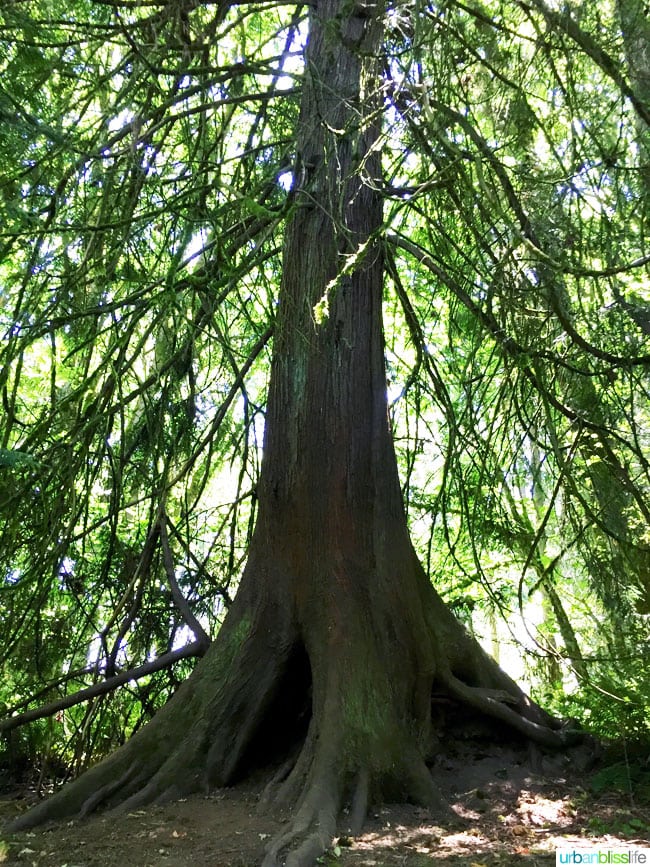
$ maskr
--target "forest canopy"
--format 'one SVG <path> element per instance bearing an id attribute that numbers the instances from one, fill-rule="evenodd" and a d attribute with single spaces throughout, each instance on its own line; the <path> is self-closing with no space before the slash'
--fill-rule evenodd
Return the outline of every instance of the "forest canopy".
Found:
<path id="1" fill-rule="evenodd" d="M 6 733 L 0 760 L 13 771 L 25 762 L 57 776 L 80 771 L 142 727 L 167 700 L 214 638 L 237 590 L 255 524 L 272 343 L 277 318 L 284 232 L 314 166 L 296 153 L 309 5 L 141 0 L 13 0 L 0 9 L 0 730 Z M 380 85 L 372 96 L 380 118 L 381 179 L 369 178 L 383 198 L 383 224 L 376 237 L 385 260 L 383 315 L 390 420 L 411 536 L 426 573 L 450 608 L 513 676 L 524 679 L 541 703 L 607 737 L 649 738 L 650 660 L 647 616 L 650 612 L 650 244 L 650 17 L 644 0 L 409 2 L 389 3 L 384 11 Z M 328 318 L 328 296 L 312 307 L 315 324 Z M 364 255 L 358 249 L 340 267 L 352 273 Z"/>

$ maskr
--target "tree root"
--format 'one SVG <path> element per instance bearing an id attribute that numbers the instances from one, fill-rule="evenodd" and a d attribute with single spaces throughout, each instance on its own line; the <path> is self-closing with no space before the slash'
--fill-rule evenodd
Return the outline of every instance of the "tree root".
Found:
<path id="1" fill-rule="evenodd" d="M 347 818 L 339 820 L 344 797 L 344 785 L 341 773 L 330 768 L 325 774 L 316 775 L 313 770 L 301 802 L 290 823 L 269 845 L 262 867 L 313 867 L 318 857 L 331 847 L 337 833 L 341 828 L 352 837 L 358 835 L 361 831 L 367 816 L 373 779 L 373 773 L 365 766 L 359 769 L 353 786 L 349 813 Z M 406 750 L 407 755 L 399 769 L 394 769 L 394 775 L 400 779 L 404 793 L 409 799 L 429 808 L 439 815 L 444 812 L 445 818 L 455 817 L 446 801 L 442 798 L 424 761 L 413 751 Z M 280 799 L 284 802 L 284 792 L 280 791 Z"/>
<path id="2" fill-rule="evenodd" d="M 300 751 L 282 764 L 266 787 L 260 802 L 261 807 L 277 804 L 294 809 L 290 824 L 269 843 L 262 867 L 311 867 L 333 844 L 338 831 L 354 836 L 361 832 L 372 799 L 386 791 L 385 782 L 390 794 L 421 804 L 445 820 L 457 819 L 438 789 L 417 743 L 402 730 L 399 757 L 394 765 L 374 767 L 374 753 L 369 753 L 372 764 L 360 757 L 356 773 L 345 766 L 346 734 L 332 725 L 323 730 L 313 718 Z M 66 799 L 67 788 L 14 822 L 13 830 L 22 830 L 48 820 L 69 815 L 85 816 L 101 806 L 123 810 L 179 797 L 197 783 L 201 774 L 201 762 L 187 745 L 197 741 L 190 736 L 160 762 L 160 755 L 154 766 L 143 758 L 139 741 L 140 735 L 110 758 L 71 785 L 76 788 L 75 797 Z M 558 749 L 581 740 L 580 733 L 562 728 L 560 722 L 549 717 L 547 724 L 543 713 L 521 693 L 516 695 L 499 685 L 494 688 L 470 686 L 447 670 L 439 680 L 453 700 L 506 723 L 537 745 Z M 342 815 L 342 807 L 347 800 L 350 812 Z M 209 745 L 204 745 L 198 753 L 209 754 Z M 185 779 L 180 789 L 176 779 Z"/>
<path id="3" fill-rule="evenodd" d="M 330 772 L 326 779 L 310 782 L 300 804 L 288 828 L 280 833 L 269 845 L 262 867 L 278 867 L 283 864 L 287 867 L 312 867 L 317 857 L 323 854 L 332 844 L 337 828 L 337 821 L 341 803 L 337 775 Z"/>
<path id="4" fill-rule="evenodd" d="M 332 844 L 335 837 L 337 824 L 336 819 L 337 810 L 334 803 L 328 803 L 312 815 L 297 816 L 289 828 L 275 839 L 267 851 L 262 867 L 309 867 L 313 867 L 315 862 Z"/>
<path id="5" fill-rule="evenodd" d="M 367 815 L 369 800 L 369 788 L 370 776 L 367 768 L 363 767 L 359 772 L 351 804 L 350 812 L 347 823 L 348 831 L 351 836 L 357 836 L 361 831 Z"/>
<path id="6" fill-rule="evenodd" d="M 193 674 L 149 723 L 109 757 L 15 820 L 11 829 L 19 831 L 64 818 L 83 817 L 100 808 L 112 811 L 127 810 L 206 789 L 209 784 L 226 785 L 231 781 L 255 731 L 264 718 L 269 701 L 280 682 L 291 643 L 286 624 L 276 617 L 276 631 L 254 628 L 248 611 L 243 607 L 240 619 L 231 620 L 230 629 L 225 626 Z"/>
<path id="7" fill-rule="evenodd" d="M 91 813 L 100 805 L 117 792 L 127 786 L 133 777 L 135 772 L 135 765 L 130 765 L 122 776 L 112 781 L 110 781 L 91 794 L 81 807 L 79 813 L 80 818 L 84 818 Z"/>
<path id="8" fill-rule="evenodd" d="M 370 750 L 366 760 L 359 756 L 356 773 L 345 762 L 350 757 L 347 733 L 335 728 L 319 729 L 313 721 L 301 750 L 291 767 L 284 762 L 265 789 L 261 801 L 265 807 L 272 803 L 295 808 L 289 825 L 272 840 L 268 848 L 262 867 L 313 867 L 317 859 L 333 844 L 336 834 L 342 832 L 354 837 L 360 833 L 366 819 L 370 802 L 386 794 L 415 802 L 446 818 L 456 817 L 438 789 L 419 749 L 408 733 L 402 729 L 397 752 L 393 750 L 383 754 L 379 745 L 376 752 Z M 341 809 L 347 802 L 350 812 L 344 813 Z"/>
<path id="9" fill-rule="evenodd" d="M 505 723 L 537 744 L 554 749 L 558 749 L 579 743 L 584 737 L 582 732 L 562 727 L 558 720 L 556 726 L 540 723 L 528 718 L 510 705 L 521 702 L 505 690 L 489 689 L 469 686 L 449 672 L 443 681 L 451 696 L 469 706 Z"/>
<path id="10" fill-rule="evenodd" d="M 329 639 L 324 649 L 308 657 L 290 610 L 269 603 L 270 617 L 256 616 L 242 604 L 239 619 L 229 620 L 191 677 L 155 718 L 112 756 L 15 821 L 13 830 L 22 830 L 50 820 L 85 815 L 101 807 L 121 811 L 172 799 L 214 785 L 230 785 L 257 755 L 259 734 L 288 723 L 294 740 L 281 742 L 284 760 L 263 793 L 259 806 L 279 805 L 293 811 L 290 823 L 269 845 L 262 867 L 310 867 L 332 845 L 338 830 L 356 836 L 363 827 L 370 803 L 385 797 L 411 800 L 429 809 L 446 821 L 458 819 L 442 796 L 426 763 L 430 751 L 432 690 L 439 691 L 452 701 L 502 722 L 542 747 L 560 749 L 582 740 L 580 733 L 566 729 L 531 701 L 455 622 L 445 622 L 447 640 L 427 653 L 414 653 L 407 678 L 400 668 L 390 669 L 391 652 L 381 644 L 382 629 L 366 627 L 372 638 L 343 644 L 340 633 Z M 291 728 L 293 718 L 302 722 L 311 701 L 311 715 L 306 734 L 301 724 Z M 277 715 L 288 695 L 289 716 Z"/>

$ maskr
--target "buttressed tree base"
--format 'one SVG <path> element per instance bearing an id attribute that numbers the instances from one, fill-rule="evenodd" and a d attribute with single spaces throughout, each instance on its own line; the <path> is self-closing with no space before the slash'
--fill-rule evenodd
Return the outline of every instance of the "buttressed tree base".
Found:
<path id="1" fill-rule="evenodd" d="M 533 742 L 556 749 L 577 738 L 533 703 L 465 631 L 436 593 L 417 558 L 409 538 L 388 418 L 382 318 L 384 271 L 380 154 L 383 94 L 379 52 L 382 36 L 382 8 L 331 0 L 318 0 L 311 10 L 293 191 L 294 203 L 284 239 L 284 269 L 276 323 L 257 522 L 239 592 L 215 641 L 190 677 L 150 723 L 110 757 L 17 820 L 20 829 L 62 817 L 83 816 L 99 808 L 133 808 L 232 783 L 256 766 L 284 754 L 284 760 L 263 795 L 270 802 L 292 806 L 292 820 L 284 833 L 270 844 L 264 865 L 310 866 L 332 842 L 343 806 L 348 806 L 344 828 L 358 833 L 370 802 L 386 797 L 408 799 L 436 809 L 445 809 L 427 762 L 443 748 L 432 721 L 432 694 L 503 722 Z"/>

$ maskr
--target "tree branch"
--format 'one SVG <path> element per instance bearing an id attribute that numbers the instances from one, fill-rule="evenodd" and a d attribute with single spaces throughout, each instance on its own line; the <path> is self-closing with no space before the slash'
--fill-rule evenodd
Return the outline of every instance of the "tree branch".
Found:
<path id="1" fill-rule="evenodd" d="M 109 693 L 130 680 L 137 680 L 145 676 L 170 667 L 179 660 L 203 655 L 205 648 L 201 641 L 195 641 L 177 650 L 168 652 L 147 663 L 116 675 L 51 703 L 15 716 L 0 720 L 0 733 L 6 732 L 38 719 L 50 716 L 60 711 L 105 694 Z"/>
<path id="2" fill-rule="evenodd" d="M 580 47 L 609 78 L 618 86 L 621 92 L 630 102 L 638 116 L 644 121 L 646 125 L 650 126 L 650 105 L 638 96 L 619 68 L 619 63 L 595 41 L 593 37 L 580 27 L 568 11 L 559 12 L 552 9 L 542 0 L 534 0 L 530 3 L 520 1 L 519 5 L 529 13 L 534 9 L 541 13 L 549 26 L 555 30 L 564 33 Z"/>
<path id="3" fill-rule="evenodd" d="M 167 518 L 164 506 L 160 509 L 159 524 L 161 546 L 165 571 L 170 587 L 173 601 L 188 627 L 192 630 L 204 653 L 212 641 L 194 614 L 179 587 L 175 574 L 175 569 L 167 529 Z"/>

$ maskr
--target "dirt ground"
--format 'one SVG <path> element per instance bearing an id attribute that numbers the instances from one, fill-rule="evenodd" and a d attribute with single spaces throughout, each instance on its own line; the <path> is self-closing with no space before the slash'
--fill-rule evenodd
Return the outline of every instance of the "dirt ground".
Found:
<path id="1" fill-rule="evenodd" d="M 637 804 L 631 796 L 620 791 L 592 793 L 589 774 L 573 770 L 562 756 L 543 760 L 539 773 L 533 773 L 520 752 L 502 746 L 488 750 L 458 750 L 454 756 L 441 759 L 433 770 L 458 819 L 442 827 L 425 810 L 409 805 L 383 805 L 372 811 L 363 833 L 354 839 L 342 837 L 320 863 L 345 867 L 419 867 L 436 863 L 456 867 L 495 867 L 499 865 L 555 865 L 555 848 L 573 843 L 615 847 L 625 845 L 650 846 L 650 807 Z M 198 867 L 256 867 L 261 861 L 266 843 L 282 826 L 284 816 L 257 813 L 258 790 L 252 783 L 126 814 L 94 817 L 15 835 L 0 832 L 0 864 L 45 867 Z M 7 820 L 26 807 L 26 798 L 0 800 L 0 818 Z"/>

